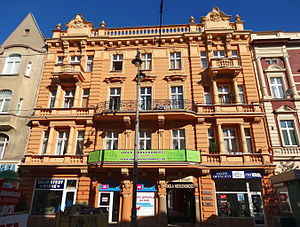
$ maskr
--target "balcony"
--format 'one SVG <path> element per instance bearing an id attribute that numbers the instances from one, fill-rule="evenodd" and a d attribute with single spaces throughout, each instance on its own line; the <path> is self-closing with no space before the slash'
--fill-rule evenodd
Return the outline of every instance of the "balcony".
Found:
<path id="1" fill-rule="evenodd" d="M 226 58 L 213 58 L 210 60 L 209 71 L 210 75 L 213 76 L 217 76 L 219 75 L 223 77 L 224 76 L 235 76 L 241 71 L 242 67 L 241 65 L 240 67 L 239 59 L 233 58 L 232 59 Z"/>
<path id="2" fill-rule="evenodd" d="M 55 77 L 53 78 L 57 78 L 63 81 L 78 82 L 83 82 L 84 80 L 83 72 L 85 72 L 80 64 L 63 64 L 61 65 L 56 65 L 52 74 Z"/>
<path id="3" fill-rule="evenodd" d="M 21 165 L 26 165 L 37 166 L 44 165 L 42 166 L 48 165 L 52 166 L 54 165 L 73 166 L 83 165 L 87 165 L 87 161 L 88 157 L 87 155 L 41 155 L 25 155 L 25 159 L 23 164 Z"/>
<path id="4" fill-rule="evenodd" d="M 35 108 L 35 117 L 54 117 L 52 118 L 59 117 L 57 118 L 73 116 L 82 117 L 92 117 L 94 114 L 95 109 L 93 108 Z"/>
<path id="5" fill-rule="evenodd" d="M 273 148 L 274 158 L 275 159 L 277 157 L 281 158 L 285 158 L 290 159 L 290 158 L 295 157 L 300 158 L 300 147 L 290 147 L 286 148 Z"/>
<path id="6" fill-rule="evenodd" d="M 197 109 L 197 113 L 206 114 L 218 113 L 219 112 L 223 113 L 236 114 L 249 114 L 254 113 L 252 114 L 262 113 L 263 111 L 262 107 L 258 104 L 226 104 L 210 105 L 196 104 Z"/>

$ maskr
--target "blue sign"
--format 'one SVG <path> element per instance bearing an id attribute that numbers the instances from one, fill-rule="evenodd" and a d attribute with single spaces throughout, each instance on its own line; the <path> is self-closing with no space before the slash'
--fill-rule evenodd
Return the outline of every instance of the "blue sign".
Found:
<path id="1" fill-rule="evenodd" d="M 99 191 L 120 191 L 120 186 L 112 187 L 111 188 L 109 184 L 101 184 L 99 188 Z"/>
<path id="2" fill-rule="evenodd" d="M 65 181 L 64 179 L 37 179 L 35 188 L 38 189 L 64 189 L 64 185 Z"/>
<path id="3" fill-rule="evenodd" d="M 137 184 L 137 191 L 140 192 L 153 192 L 157 191 L 155 190 L 155 186 L 149 187 L 145 187 L 144 184 Z"/>
<path id="4" fill-rule="evenodd" d="M 222 172 L 217 172 L 212 174 L 212 178 L 215 179 L 260 179 L 262 174 L 249 171 L 224 171 Z"/>
<path id="5" fill-rule="evenodd" d="M 4 164 L 0 165 L 0 171 L 11 170 L 11 171 L 15 171 L 15 165 L 13 164 Z"/>

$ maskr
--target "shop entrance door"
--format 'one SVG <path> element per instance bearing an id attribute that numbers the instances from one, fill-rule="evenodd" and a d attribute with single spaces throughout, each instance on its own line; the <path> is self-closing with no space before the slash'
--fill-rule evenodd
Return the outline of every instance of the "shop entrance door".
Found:
<path id="1" fill-rule="evenodd" d="M 108 213 L 108 223 L 116 223 L 118 222 L 119 214 L 119 203 L 120 193 L 117 191 L 113 191 L 115 192 L 99 192 L 99 206 L 104 213 Z"/>
<path id="2" fill-rule="evenodd" d="M 250 192 L 249 194 L 250 204 L 251 204 L 250 208 L 251 216 L 253 216 L 254 217 L 255 225 L 259 226 L 260 225 L 265 225 L 265 217 L 264 212 L 263 203 L 262 199 L 261 194 L 260 192 Z"/>

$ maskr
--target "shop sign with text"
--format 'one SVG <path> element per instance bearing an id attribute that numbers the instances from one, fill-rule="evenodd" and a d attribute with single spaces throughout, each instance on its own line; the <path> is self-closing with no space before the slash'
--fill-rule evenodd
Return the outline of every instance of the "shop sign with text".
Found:
<path id="1" fill-rule="evenodd" d="M 35 188 L 38 189 L 64 189 L 64 184 L 65 180 L 63 179 L 37 179 Z"/>
<path id="2" fill-rule="evenodd" d="M 137 216 L 154 216 L 155 214 L 155 208 L 154 203 L 155 205 L 155 196 L 154 192 L 137 192 L 137 203 L 136 201 Z"/>
<path id="3" fill-rule="evenodd" d="M 224 171 L 222 172 L 217 172 L 212 174 L 212 178 L 215 179 L 260 179 L 262 174 L 249 171 Z"/>

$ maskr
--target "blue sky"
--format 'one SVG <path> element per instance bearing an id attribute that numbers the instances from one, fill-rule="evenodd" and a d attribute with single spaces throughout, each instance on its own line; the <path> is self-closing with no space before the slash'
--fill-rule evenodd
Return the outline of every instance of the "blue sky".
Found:
<path id="1" fill-rule="evenodd" d="M 159 7 L 161 0 L 80 0 L 16 0 L 14 1 L 2 0 L 1 5 L 0 28 L 1 26 L 0 41 L 1 45 L 4 41 L 29 12 L 33 13 L 45 38 L 51 38 L 51 31 L 59 22 L 63 25 L 73 19 L 77 13 L 81 13 L 87 21 L 93 22 L 94 26 L 97 28 L 103 19 L 108 27 L 122 27 L 152 25 L 158 25 Z M 245 28 L 255 31 L 264 31 L 269 30 L 300 31 L 300 0 L 287 0 L 283 1 L 275 0 L 254 0 L 250 1 L 244 0 L 164 0 L 164 7 L 163 24 L 186 24 L 192 15 L 198 23 L 202 15 L 203 17 L 215 6 L 219 7 L 225 14 L 234 16 L 238 13 L 245 22 Z"/>

